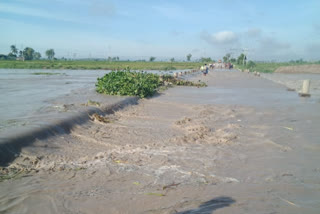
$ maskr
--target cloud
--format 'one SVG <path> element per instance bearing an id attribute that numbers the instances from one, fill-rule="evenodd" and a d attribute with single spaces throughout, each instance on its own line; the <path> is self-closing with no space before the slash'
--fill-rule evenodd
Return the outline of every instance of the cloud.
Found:
<path id="1" fill-rule="evenodd" d="M 320 56 L 320 52 L 319 51 L 320 47 L 320 43 L 318 42 L 314 43 L 310 43 L 306 45 L 304 49 L 305 53 L 304 55 L 311 59 L 318 60 L 319 60 Z"/>
<path id="2" fill-rule="evenodd" d="M 286 42 L 279 41 L 275 38 L 271 37 L 264 37 L 258 41 L 260 45 L 260 48 L 264 51 L 277 51 L 290 49 L 291 47 L 290 43 Z"/>
<path id="3" fill-rule="evenodd" d="M 206 41 L 206 42 L 210 44 L 223 45 L 233 44 L 237 42 L 238 41 L 238 37 L 237 36 L 234 32 L 230 31 L 221 31 L 213 34 L 209 34 L 209 33 L 205 31 L 201 33 L 201 38 Z"/>
<path id="4" fill-rule="evenodd" d="M 4 3 L 0 4 L 0 11 L 19 15 L 35 17 L 48 19 L 62 21 L 78 23 L 83 23 L 76 18 L 68 16 L 65 14 L 58 14 L 60 13 L 52 14 L 51 12 L 38 9 L 30 8 L 26 7 L 22 7 L 17 5 L 7 4 L 2 4 Z"/>
<path id="5" fill-rule="evenodd" d="M 248 29 L 248 30 L 245 34 L 250 37 L 260 37 L 262 34 L 262 30 L 258 28 L 250 28 L 252 29 Z"/>
<path id="6" fill-rule="evenodd" d="M 194 53 L 199 53 L 201 50 L 197 48 L 194 48 L 194 50 L 193 48 L 191 52 Z"/>
<path id="7" fill-rule="evenodd" d="M 115 15 L 116 13 L 116 8 L 113 2 L 110 1 L 106 2 L 99 0 L 95 0 L 93 1 L 92 1 L 90 6 L 89 7 L 89 14 L 94 16 L 98 16 L 111 17 Z"/>

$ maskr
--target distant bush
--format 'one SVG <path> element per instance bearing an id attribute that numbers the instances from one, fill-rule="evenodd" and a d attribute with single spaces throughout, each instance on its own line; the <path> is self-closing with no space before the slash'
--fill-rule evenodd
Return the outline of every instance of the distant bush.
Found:
<path id="1" fill-rule="evenodd" d="M 256 65 L 253 61 L 249 61 L 246 66 L 248 66 L 246 67 L 251 69 L 255 67 Z"/>

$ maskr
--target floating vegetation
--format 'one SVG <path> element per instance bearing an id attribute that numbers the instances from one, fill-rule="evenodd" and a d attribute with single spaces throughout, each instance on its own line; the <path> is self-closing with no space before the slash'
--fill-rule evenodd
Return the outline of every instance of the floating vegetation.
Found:
<path id="1" fill-rule="evenodd" d="M 96 86 L 96 92 L 112 95 L 131 96 L 137 96 L 141 98 L 153 96 L 162 86 L 174 85 L 185 86 L 190 86 L 203 87 L 208 86 L 202 82 L 195 83 L 190 81 L 182 80 L 176 78 L 170 75 L 160 75 L 149 73 L 132 71 L 128 68 L 121 71 L 113 71 L 98 79 Z"/>
<path id="2" fill-rule="evenodd" d="M 10 170 L 6 168 L 0 168 L 0 182 L 2 182 L 6 180 L 17 179 L 23 177 L 24 177 L 27 172 L 25 170 L 13 169 Z"/>
<path id="3" fill-rule="evenodd" d="M 96 88 L 97 92 L 102 93 L 113 95 L 132 96 L 138 96 L 141 98 L 151 96 L 155 93 L 157 89 L 161 84 L 160 80 L 158 75 L 150 73 L 140 72 L 133 72 L 128 69 L 121 71 L 113 71 L 107 74 L 103 78 L 98 78 L 98 83 L 97 81 Z"/>
<path id="4" fill-rule="evenodd" d="M 90 106 L 95 106 L 99 107 L 101 104 L 99 102 L 90 100 L 87 102 L 87 106 L 92 105 Z"/>
<path id="5" fill-rule="evenodd" d="M 107 118 L 100 115 L 96 113 L 95 113 L 91 115 L 90 118 L 92 121 L 96 121 L 104 123 L 111 123 L 112 121 Z"/>

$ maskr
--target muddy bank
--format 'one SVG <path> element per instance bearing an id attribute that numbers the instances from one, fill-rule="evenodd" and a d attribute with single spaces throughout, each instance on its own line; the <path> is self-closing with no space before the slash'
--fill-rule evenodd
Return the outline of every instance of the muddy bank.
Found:
<path id="1" fill-rule="evenodd" d="M 192 78 L 208 82 L 208 88 L 194 88 L 178 87 L 172 88 L 151 99 L 140 100 L 138 105 L 130 106 L 108 115 L 102 115 L 105 119 L 93 118 L 80 126 L 73 127 L 69 134 L 56 135 L 45 140 L 36 140 L 32 146 L 23 148 L 19 156 L 6 168 L 1 171 L 17 177 L 0 183 L 0 211 L 6 213 L 244 213 L 318 213 L 320 201 L 319 184 L 320 169 L 318 165 L 320 148 L 318 140 L 318 132 L 320 125 L 319 104 L 300 100 L 284 87 L 268 80 L 239 72 L 227 71 L 210 72 L 207 77 L 199 76 Z"/>
<path id="2" fill-rule="evenodd" d="M 275 70 L 275 73 L 311 73 L 320 74 L 320 64 L 314 64 L 310 65 L 306 65 L 290 66 L 284 66 L 280 67 Z"/>

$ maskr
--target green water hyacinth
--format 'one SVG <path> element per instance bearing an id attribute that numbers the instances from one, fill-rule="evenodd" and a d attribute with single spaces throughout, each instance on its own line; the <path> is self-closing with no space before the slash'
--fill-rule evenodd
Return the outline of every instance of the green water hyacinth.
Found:
<path id="1" fill-rule="evenodd" d="M 127 69 L 122 71 L 113 71 L 107 74 L 101 78 L 98 78 L 96 85 L 96 92 L 112 95 L 131 96 L 137 96 L 141 98 L 152 96 L 156 92 L 158 87 L 162 84 L 160 80 L 159 75 L 150 73 L 130 71 L 131 70 Z"/>
<path id="2" fill-rule="evenodd" d="M 167 74 L 165 75 L 160 75 L 149 73 L 132 71 L 128 68 L 121 71 L 113 71 L 98 79 L 96 86 L 96 92 L 101 93 L 112 95 L 131 96 L 137 96 L 141 98 L 153 96 L 159 89 L 161 92 L 161 88 L 166 88 L 170 86 L 185 86 L 204 87 L 208 86 L 204 82 L 200 82 L 195 83 L 190 81 L 179 79 Z"/>

